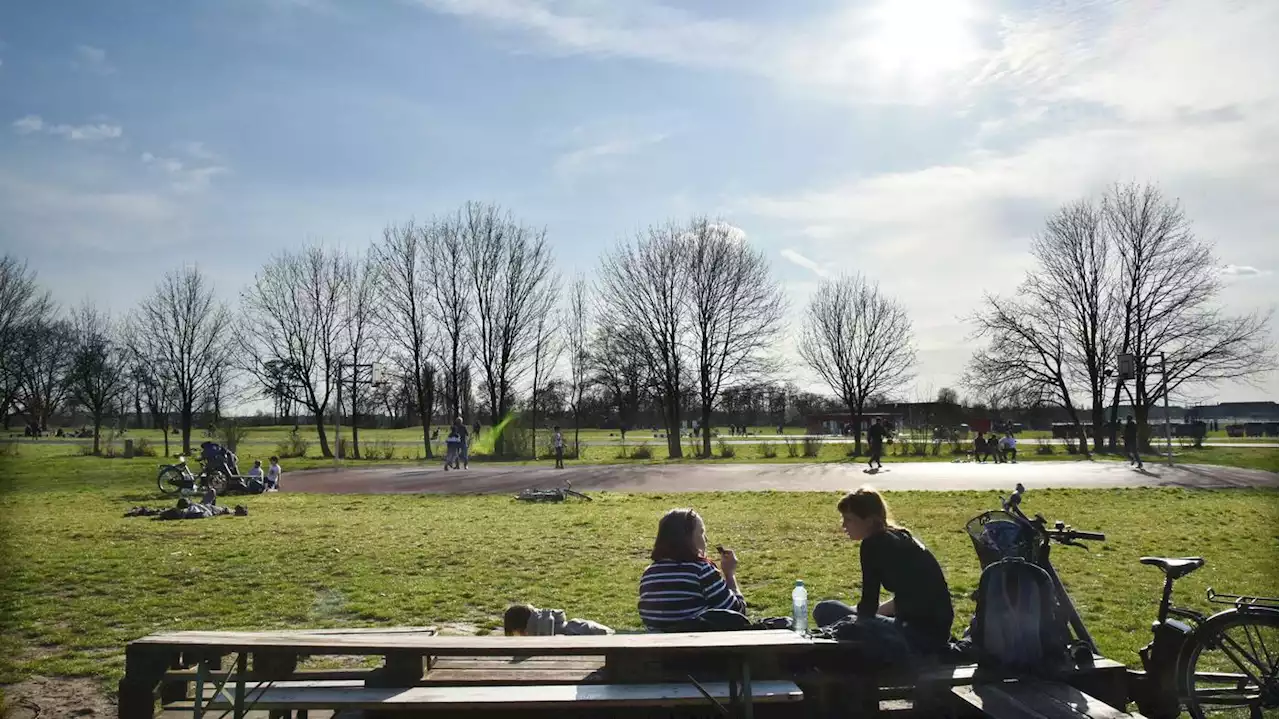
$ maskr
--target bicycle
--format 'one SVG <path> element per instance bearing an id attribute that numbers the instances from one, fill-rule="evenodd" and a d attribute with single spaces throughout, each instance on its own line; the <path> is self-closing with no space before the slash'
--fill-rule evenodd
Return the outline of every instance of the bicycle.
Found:
<path id="1" fill-rule="evenodd" d="M 1201 557 L 1166 558 L 1141 556 L 1140 563 L 1161 568 L 1165 578 L 1157 619 L 1152 625 L 1153 641 L 1138 651 L 1144 669 L 1131 685 L 1130 694 L 1140 712 L 1151 719 L 1173 719 L 1183 707 L 1195 719 L 1238 717 L 1253 719 L 1277 716 L 1278 699 L 1277 680 L 1277 628 L 1280 623 L 1280 602 L 1275 598 L 1220 594 L 1209 588 L 1206 593 L 1209 602 L 1232 606 L 1211 615 L 1172 604 L 1173 583 L 1206 564 Z M 1075 530 L 1058 520 L 1050 530 L 1042 514 L 1029 519 L 1019 507 L 1025 488 L 1018 483 L 1013 494 L 1002 501 L 1002 510 L 982 513 L 966 525 L 983 565 L 1014 552 L 1036 562 L 1049 574 L 1074 636 L 1071 655 L 1079 663 L 1089 662 L 1098 650 L 1049 559 L 1050 543 L 1084 547 L 1079 540 L 1103 541 L 1103 533 Z"/>
<path id="2" fill-rule="evenodd" d="M 571 489 L 570 481 L 565 481 L 565 486 L 561 488 L 540 489 L 536 488 L 526 488 L 515 496 L 515 500 L 534 502 L 563 502 L 569 497 L 575 497 L 587 501 L 593 501 L 591 497 Z"/>
<path id="3" fill-rule="evenodd" d="M 206 488 L 213 488 L 219 496 L 226 492 L 228 479 L 225 473 L 220 470 L 208 471 L 202 466 L 200 474 L 193 474 L 188 465 L 188 458 L 180 455 L 177 464 L 161 465 L 157 475 L 157 487 L 162 493 L 171 495 L 179 493 L 190 494 L 201 492 Z"/>

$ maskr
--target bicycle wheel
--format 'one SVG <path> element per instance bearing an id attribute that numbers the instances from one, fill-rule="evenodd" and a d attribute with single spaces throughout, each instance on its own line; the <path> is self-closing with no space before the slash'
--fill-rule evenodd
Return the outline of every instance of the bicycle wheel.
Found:
<path id="1" fill-rule="evenodd" d="M 163 468 L 158 474 L 157 479 L 157 483 L 159 491 L 165 494 L 177 494 L 187 482 L 184 473 L 176 467 L 171 467 Z"/>
<path id="2" fill-rule="evenodd" d="M 1183 666 L 1184 676 L 1183 699 L 1187 712 L 1195 719 L 1259 719 L 1265 717 L 1277 718 L 1277 669 L 1278 613 L 1262 611 L 1228 611 L 1204 624 L 1194 637 Z"/>
<path id="3" fill-rule="evenodd" d="M 212 487 L 219 496 L 225 494 L 227 488 L 228 482 L 226 475 L 221 472 L 216 470 L 204 478 L 204 484 L 208 487 Z"/>

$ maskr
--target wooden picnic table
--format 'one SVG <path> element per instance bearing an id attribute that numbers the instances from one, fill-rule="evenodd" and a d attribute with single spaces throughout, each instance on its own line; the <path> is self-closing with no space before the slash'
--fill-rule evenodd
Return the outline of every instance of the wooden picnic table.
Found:
<path id="1" fill-rule="evenodd" d="M 363 685 L 367 688 L 410 688 L 420 683 L 436 657 L 604 656 L 608 681 L 624 684 L 649 684 L 666 659 L 719 656 L 730 670 L 730 701 L 747 717 L 752 717 L 752 664 L 767 666 L 781 656 L 807 652 L 813 641 L 788 630 L 759 631 L 528 637 L 482 636 L 441 636 L 424 628 L 417 630 L 231 632 L 187 631 L 153 634 L 130 643 L 126 649 L 126 672 L 120 684 L 119 716 L 123 719 L 150 718 L 156 689 L 170 668 L 197 665 L 197 717 L 204 682 L 217 680 L 210 671 L 225 655 L 236 655 L 234 665 L 221 684 L 234 680 L 234 694 L 229 701 L 238 718 L 249 708 L 245 681 L 285 679 L 293 675 L 299 657 L 313 655 L 383 656 L 383 668 L 370 673 Z M 252 672 L 247 658 L 254 657 Z"/>

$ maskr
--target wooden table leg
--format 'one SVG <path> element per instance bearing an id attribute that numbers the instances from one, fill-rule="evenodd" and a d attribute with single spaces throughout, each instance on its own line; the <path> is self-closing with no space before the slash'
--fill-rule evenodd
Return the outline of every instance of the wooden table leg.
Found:
<path id="1" fill-rule="evenodd" d="M 753 699 L 751 686 L 750 663 L 749 657 L 744 656 L 742 663 L 742 679 L 743 715 L 745 719 L 753 719 Z"/>
<path id="2" fill-rule="evenodd" d="M 126 650 L 126 671 L 118 685 L 118 696 L 117 715 L 119 719 L 152 719 L 155 713 L 156 690 L 163 680 L 165 672 L 176 657 L 173 652 L 140 645 L 127 645 Z"/>

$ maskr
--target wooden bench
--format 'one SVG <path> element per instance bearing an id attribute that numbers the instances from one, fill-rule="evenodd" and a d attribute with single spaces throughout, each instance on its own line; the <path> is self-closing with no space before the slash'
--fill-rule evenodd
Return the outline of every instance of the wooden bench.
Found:
<path id="1" fill-rule="evenodd" d="M 969 705 L 979 710 L 986 716 L 997 719 L 1142 719 L 1140 714 L 1128 713 L 1062 682 L 1020 680 L 1014 681 L 977 684 L 953 688 L 952 692 Z"/>
<path id="2" fill-rule="evenodd" d="M 470 689 L 482 693 L 448 692 L 450 711 L 457 711 L 467 697 L 532 692 L 539 686 L 576 686 L 582 693 L 584 706 L 611 700 L 643 708 L 649 701 L 679 707 L 690 690 L 709 707 L 712 702 L 694 686 L 726 684 L 722 693 L 749 718 L 757 701 L 752 682 L 752 667 L 779 667 L 778 655 L 801 653 L 811 648 L 810 640 L 788 631 L 618 635 L 575 637 L 440 636 L 424 630 L 368 632 L 178 632 L 153 635 L 130 643 L 126 649 L 126 670 L 119 687 L 119 716 L 123 719 L 151 718 L 157 687 L 163 704 L 171 709 L 187 702 L 197 718 L 212 706 L 230 706 L 237 717 L 260 705 L 255 699 L 273 699 L 272 711 L 287 711 L 283 696 L 313 702 L 293 709 L 310 709 L 316 701 L 332 701 L 340 695 L 385 697 L 409 690 Z M 383 665 L 377 669 L 298 671 L 298 658 L 315 655 L 381 656 Z M 768 702 L 800 696 L 800 689 L 791 682 L 785 687 L 769 683 Z M 417 692 L 410 704 L 417 709 L 439 705 L 432 693 Z M 533 657 L 582 658 L 577 666 L 539 664 Z M 362 686 L 321 686 L 316 681 L 362 681 Z M 686 660 L 674 678 L 668 662 Z M 223 657 L 234 656 L 232 666 L 223 674 Z M 365 690 L 383 690 L 379 695 L 360 695 Z M 757 673 L 756 679 L 785 679 Z M 707 674 L 717 668 L 729 676 Z M 194 680 L 195 693 L 187 691 Z M 625 689 L 638 684 L 645 689 Z M 480 692 L 487 685 L 493 692 Z"/>

